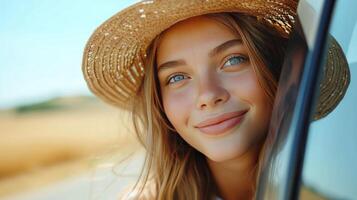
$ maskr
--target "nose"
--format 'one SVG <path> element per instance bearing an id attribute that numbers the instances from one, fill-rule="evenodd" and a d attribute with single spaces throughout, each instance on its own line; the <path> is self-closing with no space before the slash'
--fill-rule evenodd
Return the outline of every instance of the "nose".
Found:
<path id="1" fill-rule="evenodd" d="M 197 103 L 197 108 L 201 110 L 207 109 L 211 109 L 219 105 L 223 104 L 229 99 L 230 95 L 228 91 L 226 89 L 220 82 L 221 81 L 216 80 L 213 78 L 206 77 L 205 79 L 199 81 Z"/>

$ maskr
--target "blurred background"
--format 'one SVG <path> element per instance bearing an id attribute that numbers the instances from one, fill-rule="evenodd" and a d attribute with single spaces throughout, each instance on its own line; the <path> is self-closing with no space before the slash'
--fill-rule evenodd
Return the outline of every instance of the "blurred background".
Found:
<path id="1" fill-rule="evenodd" d="M 122 188 L 134 180 L 141 166 L 142 152 L 138 145 L 133 138 L 128 123 L 126 113 L 99 101 L 90 93 L 83 78 L 81 69 L 82 53 L 87 40 L 96 27 L 120 10 L 135 1 L 124 0 L 90 1 L 80 0 L 76 1 L 64 0 L 60 1 L 48 0 L 37 0 L 25 1 L 15 0 L 13 1 L 0 1 L 0 127 L 0 199 L 37 200 L 44 199 L 114 199 Z"/>

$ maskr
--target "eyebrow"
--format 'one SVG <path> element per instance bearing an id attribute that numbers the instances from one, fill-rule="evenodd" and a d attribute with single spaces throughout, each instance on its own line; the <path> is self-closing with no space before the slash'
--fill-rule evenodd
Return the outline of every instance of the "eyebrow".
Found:
<path id="1" fill-rule="evenodd" d="M 222 52 L 226 50 L 227 49 L 231 48 L 233 46 L 240 45 L 242 44 L 242 40 L 240 39 L 232 39 L 234 40 L 230 40 L 214 48 L 209 54 L 210 57 L 213 57 Z"/>
<path id="2" fill-rule="evenodd" d="M 185 63 L 185 61 L 183 60 L 173 60 L 175 61 L 170 61 L 162 64 L 158 67 L 158 71 L 159 73 L 161 69 L 162 70 L 176 67 L 182 65 L 186 64 Z"/>
<path id="3" fill-rule="evenodd" d="M 210 57 L 213 57 L 222 52 L 232 47 L 233 46 L 240 45 L 242 44 L 242 40 L 240 39 L 234 39 L 225 42 L 214 48 L 209 54 Z M 162 64 L 158 67 L 158 72 L 165 69 L 172 68 L 185 64 L 185 61 L 181 59 L 179 60 L 169 61 Z"/>

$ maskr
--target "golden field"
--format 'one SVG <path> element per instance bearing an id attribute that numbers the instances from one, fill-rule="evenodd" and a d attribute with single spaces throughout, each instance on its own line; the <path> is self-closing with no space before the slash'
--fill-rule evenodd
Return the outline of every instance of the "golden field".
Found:
<path id="1" fill-rule="evenodd" d="M 69 176 L 73 176 L 92 168 L 104 161 L 112 158 L 119 160 L 127 154 L 139 148 L 139 145 L 135 141 L 130 130 L 129 116 L 123 111 L 107 105 L 91 97 L 69 97 L 65 98 L 58 98 L 35 104 L 22 106 L 9 110 L 0 111 L 0 197 L 37 188 L 62 179 Z"/>

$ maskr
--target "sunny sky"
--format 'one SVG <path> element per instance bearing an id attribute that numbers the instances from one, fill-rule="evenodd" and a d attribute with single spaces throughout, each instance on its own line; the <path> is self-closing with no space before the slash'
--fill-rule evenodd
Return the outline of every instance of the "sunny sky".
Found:
<path id="1" fill-rule="evenodd" d="M 69 0 L 63 0 L 59 1 L 51 0 L 33 0 L 29 1 L 14 0 L 10 1 L 0 1 L 1 14 L 0 15 L 0 43 L 2 47 L 0 50 L 0 109 L 28 103 L 35 102 L 58 96 L 65 95 L 90 94 L 82 77 L 81 67 L 82 53 L 87 40 L 96 27 L 108 18 L 124 7 L 136 1 L 132 0 L 119 0 L 93 1 L 79 0 L 75 1 Z"/>

